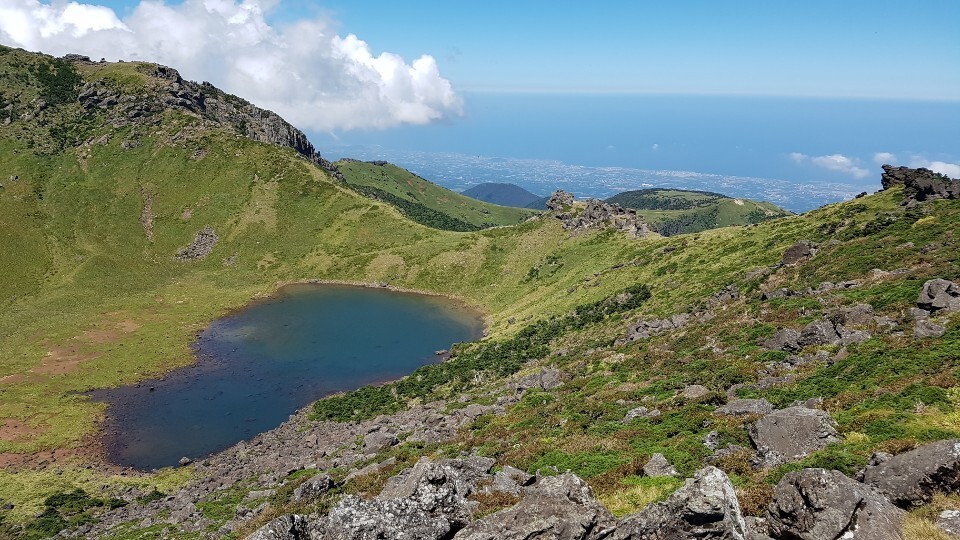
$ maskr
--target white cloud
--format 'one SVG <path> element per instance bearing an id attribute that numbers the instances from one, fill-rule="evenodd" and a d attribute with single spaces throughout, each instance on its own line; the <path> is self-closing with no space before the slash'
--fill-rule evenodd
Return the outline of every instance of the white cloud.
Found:
<path id="1" fill-rule="evenodd" d="M 657 143 L 655 143 L 651 146 L 651 150 L 654 151 L 658 151 L 660 147 L 661 146 Z"/>
<path id="2" fill-rule="evenodd" d="M 960 164 L 940 161 L 930 161 L 915 157 L 911 162 L 910 166 L 915 168 L 920 167 L 926 168 L 945 175 L 954 179 L 960 179 Z"/>
<path id="3" fill-rule="evenodd" d="M 887 152 L 879 152 L 874 154 L 873 162 L 878 165 L 889 164 L 893 164 L 897 163 L 897 159 L 895 155 L 891 153 Z"/>
<path id="4" fill-rule="evenodd" d="M 55 0 L 50 6 L 35 0 L 0 0 L 0 43 L 56 55 L 78 53 L 98 58 L 155 61 L 178 69 L 186 78 L 205 80 L 280 114 L 299 127 L 323 131 L 392 127 L 401 124 L 422 124 L 462 112 L 462 100 L 440 74 L 435 59 L 427 54 L 409 63 L 390 51 L 374 55 L 367 43 L 352 34 L 339 36 L 329 19 L 318 17 L 281 25 L 270 25 L 264 16 L 276 3 L 272 0 L 189 0 L 169 5 L 162 0 L 143 0 L 122 20 L 108 7 Z"/>
<path id="5" fill-rule="evenodd" d="M 808 162 L 818 167 L 828 170 L 848 174 L 858 179 L 866 178 L 871 173 L 867 169 L 860 167 L 856 161 L 841 154 L 836 154 L 820 156 L 811 156 L 793 151 L 788 157 L 797 164 L 800 164 Z"/>

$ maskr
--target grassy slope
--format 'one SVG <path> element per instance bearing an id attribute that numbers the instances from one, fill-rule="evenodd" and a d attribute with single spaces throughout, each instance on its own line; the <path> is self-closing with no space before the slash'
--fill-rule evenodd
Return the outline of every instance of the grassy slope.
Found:
<path id="1" fill-rule="evenodd" d="M 488 203 L 465 196 L 430 182 L 406 170 L 391 164 L 380 165 L 371 163 L 348 160 L 343 160 L 336 163 L 350 185 L 373 187 L 385 191 L 397 197 L 420 204 L 426 207 L 477 227 L 517 224 L 533 215 L 532 211 Z"/>
<path id="2" fill-rule="evenodd" d="M 753 224 L 791 214 L 787 211 L 767 202 L 759 202 L 747 199 L 737 199 L 714 193 L 697 191 L 658 189 L 654 188 L 621 193 L 606 200 L 638 211 L 638 213 L 665 235 L 694 233 L 713 228 Z"/>

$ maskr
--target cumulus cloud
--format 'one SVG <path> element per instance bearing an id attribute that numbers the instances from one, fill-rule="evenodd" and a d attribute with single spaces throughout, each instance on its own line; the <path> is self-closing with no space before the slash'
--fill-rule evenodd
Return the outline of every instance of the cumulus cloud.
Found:
<path id="1" fill-rule="evenodd" d="M 894 164 L 898 161 L 894 154 L 887 152 L 876 152 L 873 158 L 873 162 L 878 165 L 889 164 Z"/>
<path id="2" fill-rule="evenodd" d="M 122 19 L 110 8 L 73 1 L 45 4 L 37 0 L 0 0 L 0 43 L 56 55 L 75 53 L 111 60 L 143 60 L 157 62 L 177 68 L 186 78 L 204 80 L 278 113 L 301 128 L 325 131 L 391 127 L 402 124 L 424 124 L 462 112 L 462 99 L 440 73 L 435 59 L 427 54 L 409 63 L 398 55 L 386 51 L 375 55 L 368 44 L 353 34 L 339 35 L 330 18 L 318 17 L 272 26 L 265 16 L 276 2 L 272 0 L 187 0 L 171 5 L 162 0 L 142 0 L 128 16 Z"/>
<path id="3" fill-rule="evenodd" d="M 837 154 L 818 156 L 811 156 L 793 151 L 788 157 L 797 164 L 809 163 L 813 165 L 828 170 L 848 174 L 858 179 L 866 178 L 871 173 L 867 169 L 860 167 L 856 161 L 841 154 Z"/>
<path id="4" fill-rule="evenodd" d="M 914 158 L 910 165 L 912 167 L 923 167 L 942 174 L 954 179 L 960 179 L 960 164 L 940 161 L 932 161 L 919 158 Z"/>

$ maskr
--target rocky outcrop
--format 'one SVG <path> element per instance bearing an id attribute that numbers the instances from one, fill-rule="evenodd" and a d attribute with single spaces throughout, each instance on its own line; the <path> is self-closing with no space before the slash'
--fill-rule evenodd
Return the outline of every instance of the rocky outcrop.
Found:
<path id="1" fill-rule="evenodd" d="M 662 414 L 660 410 L 656 409 L 650 409 L 643 406 L 639 406 L 628 411 L 622 420 L 623 423 L 628 423 L 637 418 L 659 418 Z"/>
<path id="2" fill-rule="evenodd" d="M 182 261 L 188 261 L 202 259 L 209 255 L 218 241 L 218 237 L 212 227 L 206 226 L 196 234 L 193 243 L 177 252 L 176 259 Z"/>
<path id="3" fill-rule="evenodd" d="M 574 205 L 574 194 L 561 190 L 557 190 L 553 193 L 552 193 L 546 204 L 547 210 L 554 213 L 559 213 L 567 210 Z"/>
<path id="4" fill-rule="evenodd" d="M 650 477 L 663 477 L 668 476 L 673 477 L 679 474 L 677 470 L 669 462 L 662 453 L 655 453 L 644 466 L 642 470 L 644 475 Z"/>
<path id="5" fill-rule="evenodd" d="M 954 493 L 960 491 L 960 438 L 935 442 L 867 466 L 863 473 L 863 482 L 880 490 L 894 503 L 902 507 L 917 506 L 929 501 L 935 492 Z"/>
<path id="6" fill-rule="evenodd" d="M 176 69 L 160 65 L 144 64 L 141 68 L 145 74 L 155 80 L 154 91 L 149 93 L 127 93 L 120 87 L 105 79 L 87 81 L 80 89 L 78 97 L 80 103 L 86 110 L 102 110 L 116 127 L 142 122 L 166 110 L 177 110 L 192 113 L 217 124 L 230 127 L 242 135 L 253 140 L 292 148 L 298 153 L 342 180 L 342 175 L 330 162 L 321 157 L 304 133 L 273 112 L 260 108 L 241 98 L 228 94 L 206 82 L 200 83 L 184 80 Z"/>
<path id="7" fill-rule="evenodd" d="M 786 462 L 798 460 L 839 440 L 834 421 L 828 412 L 798 406 L 773 411 L 750 425 L 748 430 L 751 440 L 758 452 L 761 467 L 774 467 Z"/>
<path id="8" fill-rule="evenodd" d="M 570 472 L 557 476 L 543 478 L 533 485 L 525 489 L 523 499 L 512 507 L 492 514 L 471 524 L 456 534 L 454 540 L 599 540 L 606 537 L 615 524 L 613 515 L 594 497 L 589 485 Z"/>
<path id="9" fill-rule="evenodd" d="M 665 501 L 647 506 L 640 513 L 625 517 L 618 525 L 616 531 L 609 537 L 613 540 L 679 540 L 695 538 L 734 540 L 742 540 L 746 537 L 747 529 L 734 488 L 728 477 L 720 469 L 710 466 L 699 471 Z"/>
<path id="10" fill-rule="evenodd" d="M 916 302 L 918 307 L 933 314 L 943 312 L 947 313 L 960 311 L 960 285 L 945 279 L 933 279 L 925 282 Z"/>
<path id="11" fill-rule="evenodd" d="M 564 378 L 564 373 L 555 368 L 545 368 L 535 373 L 522 377 L 513 384 L 514 387 L 517 392 L 522 392 L 533 388 L 543 390 L 550 390 L 561 385 Z"/>
<path id="12" fill-rule="evenodd" d="M 815 243 L 805 240 L 801 240 L 789 247 L 782 255 L 781 264 L 786 265 L 794 265 L 804 261 L 813 257 L 818 253 L 819 249 Z"/>
<path id="13" fill-rule="evenodd" d="M 773 350 L 781 350 L 791 352 L 797 352 L 802 348 L 799 342 L 800 336 L 800 332 L 789 328 L 785 328 L 779 330 L 772 336 L 764 341 L 763 345 L 766 349 Z"/>
<path id="14" fill-rule="evenodd" d="M 310 540 L 314 537 L 311 534 L 309 522 L 306 517 L 294 514 L 277 517 L 259 528 L 253 533 L 245 538 L 248 540 Z M 315 528 L 312 532 L 319 535 L 323 532 Z"/>
<path id="15" fill-rule="evenodd" d="M 900 530 L 905 513 L 890 503 L 877 490 L 857 482 L 836 471 L 820 469 L 805 469 L 786 474 L 774 489 L 774 499 L 768 509 L 767 518 L 773 537 L 800 540 L 903 540 Z"/>
<path id="16" fill-rule="evenodd" d="M 564 229 L 575 231 L 582 231 L 594 229 L 609 228 L 624 232 L 633 237 L 643 237 L 653 231 L 650 227 L 633 209 L 626 209 L 617 204 L 612 204 L 596 199 L 589 199 L 583 209 L 578 212 L 573 211 L 573 194 L 558 190 L 552 194 L 547 203 L 548 210 L 561 220 Z"/>
<path id="17" fill-rule="evenodd" d="M 435 540 L 448 539 L 472 520 L 469 503 L 466 498 L 475 489 L 477 481 L 488 472 L 494 461 L 488 458 L 471 458 L 467 460 L 447 460 L 435 462 L 423 457 L 415 466 L 392 478 L 374 500 L 364 500 L 355 496 L 347 496 L 332 509 L 323 524 L 324 533 L 323 540 L 358 540 L 378 538 L 390 538 L 400 540 Z"/>
<path id="18" fill-rule="evenodd" d="M 774 411 L 773 405 L 765 399 L 735 399 L 720 407 L 716 411 L 716 413 L 725 415 L 734 416 L 766 415 Z"/>
<path id="19" fill-rule="evenodd" d="M 942 174 L 923 168 L 896 167 L 889 165 L 882 165 L 883 171 L 881 178 L 881 183 L 884 190 L 888 189 L 896 185 L 904 185 L 904 197 L 901 205 L 912 206 L 920 202 L 937 199 L 953 199 L 960 198 L 960 181 L 953 180 Z"/>

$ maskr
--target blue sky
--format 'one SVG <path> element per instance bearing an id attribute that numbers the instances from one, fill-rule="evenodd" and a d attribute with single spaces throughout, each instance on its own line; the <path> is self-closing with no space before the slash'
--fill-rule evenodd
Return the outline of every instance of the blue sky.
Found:
<path id="1" fill-rule="evenodd" d="M 743 94 L 960 99 L 960 1 L 815 1 L 793 2 L 761 1 L 595 2 L 397 2 L 387 6 L 367 0 L 324 3 L 346 31 L 358 33 L 374 46 L 412 56 L 426 51 L 436 56 L 444 74 L 463 90 L 552 91 L 613 91 L 669 93 Z M 290 13 L 304 8 L 305 2 L 287 2 Z"/>
<path id="2" fill-rule="evenodd" d="M 960 2 L 955 0 L 905 1 L 812 1 L 796 2 L 760 1 L 594 2 L 548 1 L 502 2 L 333 0 L 320 3 L 307 0 L 283 0 L 267 14 L 274 24 L 325 14 L 338 22 L 341 36 L 352 32 L 368 43 L 374 52 L 391 51 L 411 60 L 425 53 L 435 57 L 441 73 L 460 91 L 555 92 L 618 92 L 769 95 L 960 100 Z M 89 1 L 112 7 L 121 15 L 133 9 L 134 0 Z"/>

